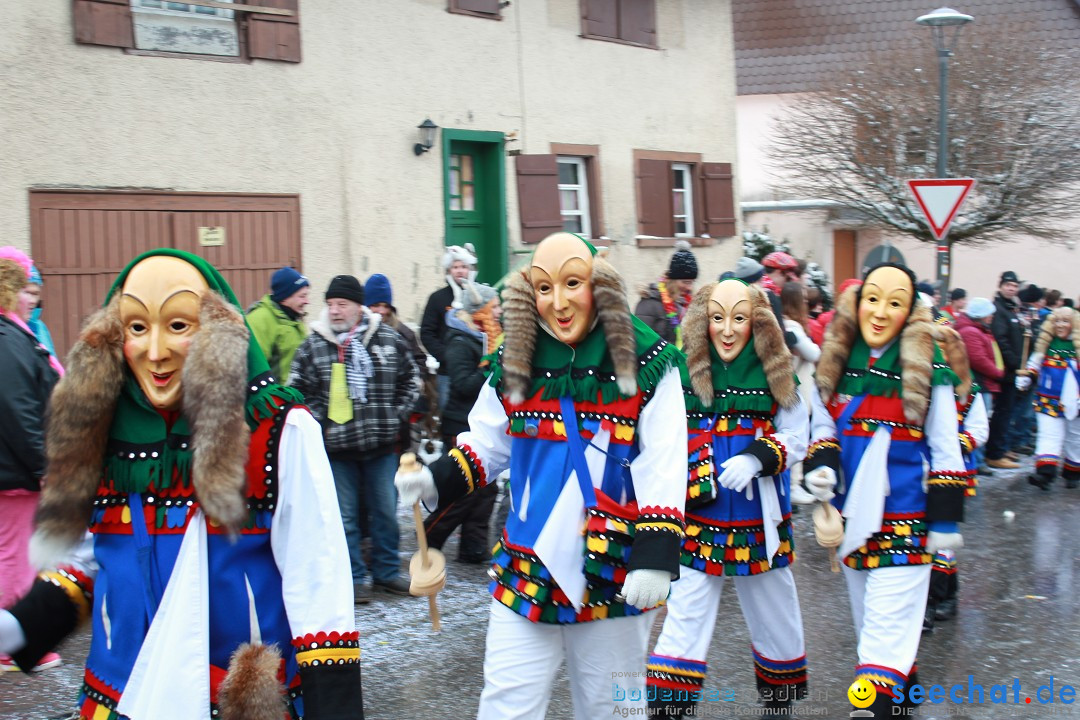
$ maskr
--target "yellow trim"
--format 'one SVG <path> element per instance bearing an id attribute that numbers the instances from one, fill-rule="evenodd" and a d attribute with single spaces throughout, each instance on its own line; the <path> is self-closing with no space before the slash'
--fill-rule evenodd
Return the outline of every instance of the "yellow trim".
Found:
<path id="1" fill-rule="evenodd" d="M 338 661 L 359 661 L 360 655 L 359 648 L 334 648 L 322 648 L 298 652 L 296 656 L 297 663 L 302 666 L 307 666 L 312 665 L 315 660 L 320 664 L 337 664 Z"/>
<path id="2" fill-rule="evenodd" d="M 77 583 L 57 572 L 44 572 L 39 575 L 40 578 L 57 586 L 65 592 L 69 597 L 73 604 L 77 606 L 80 622 L 85 621 L 90 615 L 91 608 L 83 590 Z"/>
<path id="3" fill-rule="evenodd" d="M 466 478 L 467 484 L 467 492 L 470 493 L 474 491 L 475 487 L 475 482 L 470 465 L 464 454 L 460 449 L 455 447 L 449 453 L 457 462 Z"/>
<path id="4" fill-rule="evenodd" d="M 678 524 L 666 522 L 643 522 L 636 525 L 637 532 L 644 531 L 670 531 L 682 536 L 683 530 Z"/>

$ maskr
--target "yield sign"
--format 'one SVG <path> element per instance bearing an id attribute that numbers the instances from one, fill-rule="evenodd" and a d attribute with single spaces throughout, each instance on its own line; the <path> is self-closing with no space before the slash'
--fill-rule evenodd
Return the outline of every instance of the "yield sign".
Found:
<path id="1" fill-rule="evenodd" d="M 908 180 L 906 182 L 928 222 L 932 232 L 937 240 L 943 240 L 959 209 L 975 182 L 973 178 L 950 178 L 948 179 L 930 179 Z"/>

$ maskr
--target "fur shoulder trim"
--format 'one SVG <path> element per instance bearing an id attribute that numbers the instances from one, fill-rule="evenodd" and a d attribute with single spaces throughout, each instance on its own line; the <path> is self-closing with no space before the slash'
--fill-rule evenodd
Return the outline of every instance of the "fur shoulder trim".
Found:
<path id="1" fill-rule="evenodd" d="M 708 332 L 708 302 L 717 283 L 709 283 L 696 292 L 682 321 L 683 350 L 686 356 L 688 374 L 694 393 L 704 407 L 712 405 L 714 393 L 712 377 L 710 347 L 711 343 Z"/>
<path id="2" fill-rule="evenodd" d="M 517 404 L 523 403 L 531 388 L 532 357 L 535 351 L 539 319 L 534 291 L 524 273 L 513 273 L 505 286 L 502 294 L 504 342 L 502 353 L 502 378 L 510 403 Z"/>
<path id="3" fill-rule="evenodd" d="M 620 392 L 625 396 L 633 396 L 638 390 L 636 342 L 631 313 L 628 305 L 625 286 L 621 276 L 607 260 L 596 256 L 593 261 L 592 283 L 595 307 L 607 342 Z"/>
<path id="4" fill-rule="evenodd" d="M 837 300 L 835 314 L 827 328 L 815 376 L 823 402 L 828 403 L 831 399 L 843 376 L 854 340 L 858 333 L 858 327 L 856 317 L 856 299 L 857 287 L 853 286 L 844 291 Z"/>
<path id="5" fill-rule="evenodd" d="M 280 652 L 276 646 L 252 643 L 245 643 L 238 647 L 231 656 L 228 671 L 219 688 L 219 701 L 220 717 L 224 720 L 279 720 L 284 706 L 285 688 L 278 678 L 278 671 L 281 661 Z"/>
<path id="6" fill-rule="evenodd" d="M 33 561 L 38 568 L 53 567 L 63 554 L 82 539 L 90 518 L 93 500 L 100 480 L 109 433 L 118 398 L 124 383 L 123 330 L 119 312 L 119 293 L 107 306 L 97 311 L 88 320 L 66 359 L 67 372 L 55 388 L 51 397 L 46 437 L 47 474 L 37 511 Z"/>
<path id="7" fill-rule="evenodd" d="M 12 259 L 0 259 L 0 308 L 12 311 L 16 307 L 18 294 L 27 283 L 27 272 L 20 264 Z"/>
<path id="8" fill-rule="evenodd" d="M 793 358 L 784 340 L 784 333 L 778 322 L 767 297 L 761 289 L 749 285 L 752 308 L 751 321 L 755 351 L 761 361 L 771 393 L 779 405 L 786 409 L 791 409 L 799 403 L 800 399 L 794 379 Z"/>
<path id="9" fill-rule="evenodd" d="M 933 362 L 935 349 L 933 317 L 930 309 L 920 304 L 913 309 L 900 336 L 901 386 L 902 402 L 906 419 L 910 422 L 921 424 L 924 420 L 929 403 L 933 374 Z"/>
<path id="10" fill-rule="evenodd" d="M 942 351 L 949 366 L 959 379 L 961 383 L 955 388 L 960 403 L 966 403 L 972 387 L 973 379 L 970 363 L 963 341 L 959 333 L 951 327 L 935 324 L 934 329 L 935 339 Z"/>

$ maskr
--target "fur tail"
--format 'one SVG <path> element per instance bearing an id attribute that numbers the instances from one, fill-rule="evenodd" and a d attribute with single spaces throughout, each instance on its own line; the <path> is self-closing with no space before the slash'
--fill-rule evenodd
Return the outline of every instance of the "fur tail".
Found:
<path id="1" fill-rule="evenodd" d="M 232 654 L 227 674 L 219 688 L 219 707 L 221 720 L 281 720 L 286 711 L 284 696 L 285 689 L 279 678 L 281 656 L 276 646 L 259 644 L 243 644 Z"/>

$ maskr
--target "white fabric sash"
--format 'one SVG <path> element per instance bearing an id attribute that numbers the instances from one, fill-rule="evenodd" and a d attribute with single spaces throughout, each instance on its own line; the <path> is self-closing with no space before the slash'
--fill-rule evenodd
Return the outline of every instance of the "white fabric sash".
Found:
<path id="1" fill-rule="evenodd" d="M 844 539 L 838 551 L 841 558 L 863 546 L 870 537 L 881 529 L 885 500 L 890 491 L 888 476 L 888 456 L 891 444 L 891 430 L 887 426 L 879 425 L 860 461 L 854 477 L 849 486 L 842 514 L 846 520 Z"/>
<path id="2" fill-rule="evenodd" d="M 1078 361 L 1072 360 L 1066 368 L 1065 377 L 1062 389 L 1061 397 L 1064 416 L 1068 420 L 1072 420 L 1076 418 L 1080 409 L 1080 387 L 1078 387 L 1075 368 Z"/>
<path id="3" fill-rule="evenodd" d="M 779 535 L 777 530 L 777 526 L 783 518 L 776 488 L 776 482 L 772 476 L 758 476 L 757 481 L 760 498 L 767 555 L 770 568 L 773 563 L 773 558 L 780 545 Z M 748 499 L 752 500 L 752 492 L 750 492 L 751 484 L 748 488 Z"/>
<path id="4" fill-rule="evenodd" d="M 201 510 L 197 510 L 186 531 L 176 561 L 161 602 L 142 645 L 117 708 L 117 712 L 134 720 L 210 720 L 209 635 L 208 600 L 207 536 L 205 519 Z"/>

